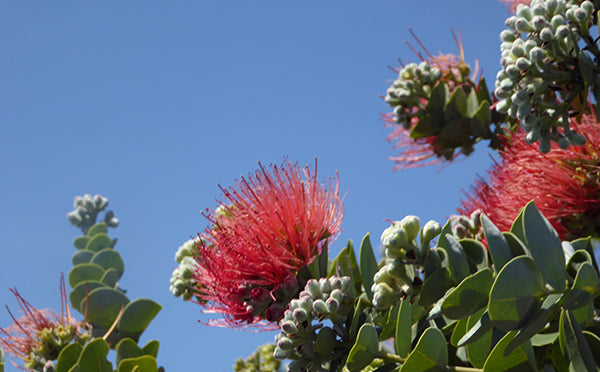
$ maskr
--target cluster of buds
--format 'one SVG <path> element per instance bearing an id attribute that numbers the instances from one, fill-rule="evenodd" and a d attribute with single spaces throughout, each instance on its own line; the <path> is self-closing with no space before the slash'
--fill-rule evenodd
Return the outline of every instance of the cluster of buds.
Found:
<path id="1" fill-rule="evenodd" d="M 331 355 L 344 334 L 343 326 L 346 319 L 344 309 L 351 309 L 349 292 L 351 281 L 350 277 L 341 277 L 333 276 L 329 278 L 310 279 L 297 299 L 293 299 L 280 322 L 281 332 L 275 337 L 276 345 L 274 356 L 278 359 L 294 359 L 288 366 L 288 371 L 319 371 L 323 369 L 322 363 L 329 361 Z M 320 322 L 326 319 L 331 320 L 332 327 L 324 326 Z M 313 324 L 314 319 L 318 319 L 319 323 Z"/>
<path id="2" fill-rule="evenodd" d="M 407 216 L 400 221 L 393 222 L 391 226 L 382 233 L 381 240 L 385 250 L 385 265 L 374 275 L 374 283 L 371 289 L 373 293 L 373 306 L 379 310 L 385 310 L 402 297 L 411 293 L 413 287 L 422 284 L 414 268 L 413 264 L 424 257 L 429 249 L 430 242 L 441 233 L 441 225 L 433 220 L 428 222 L 420 230 L 420 219 L 416 216 Z M 415 240 L 419 237 L 420 243 Z"/>
<path id="3" fill-rule="evenodd" d="M 387 91 L 387 93 L 384 99 L 393 109 L 393 118 L 396 123 L 402 125 L 405 130 L 410 129 L 413 118 L 418 118 L 424 114 L 424 103 L 430 99 L 433 87 L 442 77 L 442 73 L 440 69 L 433 67 L 427 62 L 423 61 L 418 65 L 414 63 L 410 63 L 399 71 L 398 78 Z"/>
<path id="4" fill-rule="evenodd" d="M 539 149 L 543 154 L 551 150 L 551 141 L 557 142 L 561 148 L 585 143 L 586 138 L 570 129 L 570 116 L 578 114 L 577 110 L 581 108 L 586 90 L 580 69 L 580 59 L 590 59 L 581 49 L 578 44 L 582 35 L 588 35 L 594 12 L 594 4 L 590 1 L 566 0 L 533 0 L 530 5 L 519 5 L 514 16 L 509 17 L 506 22 L 507 28 L 500 33 L 502 57 L 501 61 L 502 69 L 497 75 L 495 95 L 498 100 L 496 110 L 518 120 L 520 124 L 527 133 L 526 140 L 529 143 L 539 142 Z"/>
<path id="5" fill-rule="evenodd" d="M 200 238 L 196 238 L 194 239 L 190 239 L 179 247 L 175 255 L 175 259 L 178 265 L 173 272 L 170 281 L 170 290 L 174 296 L 179 297 L 186 301 L 192 298 L 194 289 L 193 282 L 193 272 L 197 269 L 198 263 L 194 257 L 197 255 L 197 249 L 196 247 Z"/>
<path id="6" fill-rule="evenodd" d="M 484 235 L 481 223 L 482 210 L 480 209 L 473 211 L 470 216 L 458 215 L 454 215 L 450 217 L 451 226 L 453 235 L 458 239 L 463 239 L 467 238 L 474 239 L 480 241 L 484 241 Z"/>
<path id="7" fill-rule="evenodd" d="M 108 204 L 108 199 L 98 194 L 92 197 L 90 194 L 85 194 L 83 197 L 79 196 L 75 197 L 74 202 L 73 210 L 67 214 L 67 218 L 70 223 L 82 229 L 85 234 L 89 228 L 95 224 L 99 213 L 105 210 Z M 104 221 L 108 226 L 113 228 L 118 226 L 119 222 L 113 211 L 107 211 L 104 217 Z"/>

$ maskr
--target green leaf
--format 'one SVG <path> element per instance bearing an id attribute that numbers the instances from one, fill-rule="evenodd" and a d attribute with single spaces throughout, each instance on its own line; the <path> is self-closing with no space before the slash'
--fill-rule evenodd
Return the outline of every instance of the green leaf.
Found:
<path id="1" fill-rule="evenodd" d="M 357 336 L 359 329 L 365 321 L 366 317 L 364 310 L 366 305 L 364 305 L 362 301 L 358 298 L 355 303 L 355 307 L 349 331 L 349 340 L 355 340 Z"/>
<path id="2" fill-rule="evenodd" d="M 92 226 L 91 226 L 87 233 L 88 236 L 91 237 L 101 233 L 107 233 L 108 230 L 107 225 L 105 222 L 100 222 L 96 224 Z"/>
<path id="3" fill-rule="evenodd" d="M 57 360 L 56 365 L 55 372 L 67 372 L 76 364 L 83 349 L 83 347 L 78 343 L 73 343 L 66 346 L 60 353 Z"/>
<path id="4" fill-rule="evenodd" d="M 135 358 L 131 358 L 120 361 L 122 362 L 118 365 L 117 372 L 158 372 L 158 368 L 156 360 L 154 357 L 146 355 Z"/>
<path id="5" fill-rule="evenodd" d="M 475 89 L 471 89 L 469 94 L 467 95 L 466 104 L 465 116 L 468 118 L 473 118 L 480 107 L 480 106 L 476 91 Z M 488 112 L 490 116 L 492 114 L 490 113 L 489 112 L 489 108 L 488 106 Z M 487 102 L 483 101 L 482 104 L 487 103 Z M 488 105 L 489 107 L 489 102 Z"/>
<path id="6" fill-rule="evenodd" d="M 568 310 L 563 309 L 561 313 L 559 327 L 559 340 L 561 348 L 568 356 L 574 371 L 596 371 L 596 365 L 589 346 L 578 323 L 572 313 Z"/>
<path id="7" fill-rule="evenodd" d="M 524 208 L 521 208 L 518 214 L 511 227 L 510 232 L 514 234 L 518 239 L 525 243 L 526 239 L 523 224 L 523 218 Z"/>
<path id="8" fill-rule="evenodd" d="M 91 259 L 94 254 L 93 252 L 86 250 L 80 250 L 75 253 L 72 257 L 72 262 L 74 266 L 84 263 L 90 263 Z"/>
<path id="9" fill-rule="evenodd" d="M 591 264 L 592 263 L 584 262 L 579 268 L 572 287 L 567 296 L 563 304 L 564 309 L 573 310 L 579 308 L 587 304 L 600 293 L 600 281 L 598 277 L 598 274 Z"/>
<path id="10" fill-rule="evenodd" d="M 158 313 L 161 310 L 162 306 L 151 300 L 142 298 L 143 299 L 137 299 L 129 303 L 125 308 L 118 326 L 117 328 L 120 333 L 130 335 L 136 341 L 152 320 Z"/>
<path id="11" fill-rule="evenodd" d="M 447 295 L 442 305 L 442 311 L 445 316 L 451 319 L 462 319 L 478 311 L 481 307 L 485 306 L 488 300 L 488 295 L 494 280 L 492 272 L 488 267 L 482 270 L 465 278 L 462 282 Z"/>
<path id="12" fill-rule="evenodd" d="M 341 276 L 347 276 L 352 279 L 354 294 L 359 294 L 362 290 L 362 281 L 359 268 L 357 263 L 352 240 L 349 240 L 347 245 L 333 261 L 330 268 L 328 275 L 330 277 L 334 275 Z"/>
<path id="13" fill-rule="evenodd" d="M 476 368 L 482 368 L 493 347 L 504 335 L 503 331 L 496 329 L 488 329 L 487 332 L 483 332 L 476 337 L 472 337 L 469 343 L 464 346 L 467 354 L 468 361 Z M 485 313 L 486 317 L 485 309 L 481 309 L 481 310 L 467 318 L 467 328 L 471 329 L 480 323 L 481 318 Z M 482 327 L 484 331 L 486 327 Z"/>
<path id="14" fill-rule="evenodd" d="M 480 309 L 478 312 L 472 315 L 468 318 L 467 327 L 468 331 L 459 339 L 457 343 L 457 348 L 474 342 L 478 340 L 485 335 L 494 328 L 494 324 L 490 321 L 489 316 L 486 309 Z"/>
<path id="15" fill-rule="evenodd" d="M 458 241 L 462 246 L 464 250 L 467 257 L 470 272 L 473 273 L 483 269 L 489 267 L 487 250 L 484 245 L 480 242 L 476 240 L 472 239 L 462 239 Z"/>
<path id="16" fill-rule="evenodd" d="M 464 336 L 468 329 L 467 324 L 469 317 L 461 319 L 455 324 L 451 337 L 450 342 L 451 346 L 457 347 L 458 345 L 459 340 Z"/>
<path id="17" fill-rule="evenodd" d="M 88 343 L 83 349 L 81 353 L 77 364 L 82 371 L 89 372 L 112 372 L 112 363 L 106 359 L 109 351 L 109 347 L 105 340 L 101 338 L 96 338 Z"/>
<path id="18" fill-rule="evenodd" d="M 346 366 L 351 372 L 356 371 L 360 371 L 371 363 L 378 351 L 378 346 L 379 340 L 376 328 L 371 324 L 366 323 L 359 330 L 356 342 L 350 351 L 348 356 Z"/>
<path id="19" fill-rule="evenodd" d="M 104 273 L 101 279 L 101 281 L 109 287 L 114 288 L 118 282 L 119 276 L 118 272 L 114 269 L 109 269 L 104 272 Z"/>
<path id="20" fill-rule="evenodd" d="M 588 304 L 573 310 L 570 310 L 578 323 L 580 327 L 585 328 L 593 321 L 594 315 L 594 302 L 589 302 Z"/>
<path id="21" fill-rule="evenodd" d="M 102 277 L 105 271 L 99 266 L 94 264 L 88 263 L 83 263 L 73 267 L 68 276 L 69 285 L 73 288 L 79 283 L 85 281 L 99 281 Z"/>
<path id="22" fill-rule="evenodd" d="M 544 294 L 544 279 L 531 258 L 527 256 L 520 256 L 513 259 L 506 264 L 498 274 L 490 292 L 490 297 L 488 307 L 489 318 L 495 323 L 498 328 L 508 331 L 519 328 L 524 324 L 526 324 L 537 311 L 540 305 L 540 299 Z"/>
<path id="23" fill-rule="evenodd" d="M 444 119 L 446 123 L 447 123 L 460 117 L 466 117 L 467 101 L 465 93 L 462 87 L 457 87 L 452 93 L 448 102 L 445 108 Z"/>
<path id="24" fill-rule="evenodd" d="M 527 371 L 537 371 L 534 352 L 530 342 L 527 341 L 514 350 L 507 356 L 503 355 L 506 347 L 516 335 L 516 331 L 512 331 L 505 335 L 494 347 L 486 361 L 483 367 L 483 372 L 510 371 L 516 372 Z"/>
<path id="25" fill-rule="evenodd" d="M 380 339 L 385 340 L 395 336 L 396 331 L 397 319 L 400 306 L 402 301 L 398 301 L 388 310 L 387 310 L 385 314 L 382 318 L 385 319 L 385 323 L 384 323 L 380 332 Z"/>
<path id="26" fill-rule="evenodd" d="M 360 270 L 361 276 L 365 291 L 369 300 L 372 301 L 373 299 L 373 293 L 371 289 L 374 281 L 374 274 L 378 271 L 378 267 L 376 259 L 371 245 L 369 232 L 367 233 L 363 239 L 361 244 L 360 253 Z"/>
<path id="27" fill-rule="evenodd" d="M 589 252 L 583 249 L 578 249 L 580 250 L 576 250 L 570 258 L 566 266 L 567 274 L 573 279 L 575 278 L 579 270 L 581 265 L 585 263 L 592 263 L 592 257 Z"/>
<path id="28" fill-rule="evenodd" d="M 524 326 L 516 335 L 507 346 L 504 352 L 505 357 L 524 342 L 530 339 L 544 329 L 552 316 L 561 308 L 559 302 L 562 296 L 559 294 L 551 294 L 545 300 L 541 308 L 532 318 L 527 325 Z"/>
<path id="29" fill-rule="evenodd" d="M 105 287 L 105 284 L 99 281 L 84 281 L 77 284 L 70 293 L 69 297 L 72 307 L 79 311 L 80 313 L 84 314 L 86 309 L 81 307 L 81 306 L 88 293 L 97 288 L 101 287 Z"/>
<path id="30" fill-rule="evenodd" d="M 98 233 L 90 239 L 86 245 L 85 249 L 95 252 L 99 251 L 105 248 L 113 248 L 113 242 L 111 238 L 105 233 Z"/>
<path id="31" fill-rule="evenodd" d="M 135 341 L 129 338 L 123 338 L 117 343 L 115 347 L 116 355 L 116 364 L 120 365 L 121 361 L 125 359 L 138 357 L 144 354 L 141 349 L 140 349 Z"/>
<path id="32" fill-rule="evenodd" d="M 73 244 L 75 247 L 76 248 L 80 250 L 85 248 L 90 238 L 89 236 L 81 236 L 74 239 Z"/>
<path id="33" fill-rule="evenodd" d="M 596 83 L 596 78 L 597 74 L 595 72 L 596 68 L 596 64 L 592 60 L 586 52 L 582 51 L 582 52 L 578 53 L 578 60 L 579 70 L 584 81 L 586 85 L 586 91 L 588 87 L 593 87 Z"/>
<path id="34" fill-rule="evenodd" d="M 452 278 L 458 283 L 465 279 L 469 274 L 469 267 L 466 254 L 460 243 L 456 239 L 453 235 L 449 234 L 440 237 L 440 241 L 441 240 L 445 239 L 447 248 L 446 251 L 448 256 L 449 266 Z"/>
<path id="35" fill-rule="evenodd" d="M 100 287 L 91 291 L 87 299 L 87 321 L 108 330 L 115 320 L 122 307 L 128 304 L 129 300 L 121 291 L 105 287 Z M 85 308 L 85 299 L 80 307 Z"/>
<path id="36" fill-rule="evenodd" d="M 558 332 L 554 332 L 550 333 L 539 333 L 535 335 L 531 338 L 531 342 L 532 346 L 537 347 L 539 347 L 551 344 L 555 342 L 558 337 Z"/>
<path id="37" fill-rule="evenodd" d="M 560 238 L 548 221 L 539 211 L 532 200 L 525 207 L 523 214 L 523 223 L 526 240 L 525 242 L 530 251 L 535 262 L 546 281 L 557 291 L 563 291 L 566 287 L 565 264 L 565 260 Z"/>
<path id="38" fill-rule="evenodd" d="M 514 234 L 510 232 L 502 232 L 503 237 L 505 238 L 509 246 L 511 254 L 511 258 L 523 255 L 530 255 L 529 251 L 523 242 Z"/>
<path id="39" fill-rule="evenodd" d="M 105 270 L 112 269 L 116 270 L 119 279 L 121 277 L 124 271 L 124 263 L 119 253 L 111 248 L 105 248 L 95 253 L 93 257 L 91 262 L 100 266 Z"/>
<path id="40" fill-rule="evenodd" d="M 449 270 L 444 267 L 441 267 L 431 275 L 425 279 L 419 297 L 419 305 L 426 308 L 439 300 L 451 286 L 450 274 Z"/>
<path id="41" fill-rule="evenodd" d="M 582 332 L 586 340 L 594 358 L 596 365 L 600 365 L 600 337 L 599 337 L 595 334 L 591 332 L 583 330 Z"/>
<path id="42" fill-rule="evenodd" d="M 142 349 L 142 350 L 145 355 L 149 355 L 154 357 L 155 358 L 156 358 L 158 353 L 159 347 L 159 341 L 155 340 L 150 340 Z"/>
<path id="43" fill-rule="evenodd" d="M 481 214 L 481 221 L 488 247 L 496 272 L 499 272 L 507 262 L 511 260 L 512 257 L 509 245 L 505 238 L 500 231 L 485 214 Z"/>
<path id="44" fill-rule="evenodd" d="M 401 301 L 397 319 L 395 337 L 394 341 L 396 353 L 402 358 L 406 358 L 409 354 L 412 340 L 411 332 L 412 326 L 412 306 L 409 299 L 407 298 Z"/>
<path id="45" fill-rule="evenodd" d="M 448 363 L 448 352 L 446 340 L 443 334 L 439 329 L 430 327 L 424 331 L 415 348 L 408 356 L 400 371 L 417 372 L 426 371 L 430 372 L 437 371 L 445 371 Z"/>

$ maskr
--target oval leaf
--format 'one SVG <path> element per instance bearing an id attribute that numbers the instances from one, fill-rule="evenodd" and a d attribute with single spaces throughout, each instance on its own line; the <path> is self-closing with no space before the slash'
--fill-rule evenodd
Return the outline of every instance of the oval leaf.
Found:
<path id="1" fill-rule="evenodd" d="M 93 257 L 94 253 L 90 251 L 86 250 L 80 250 L 75 253 L 72 257 L 72 262 L 74 266 L 84 263 L 90 263 L 92 257 Z"/>
<path id="2" fill-rule="evenodd" d="M 490 269 L 486 268 L 478 272 L 469 276 L 447 295 L 442 305 L 442 311 L 445 316 L 451 319 L 461 319 L 476 312 L 488 302 L 488 295 L 493 282 L 493 275 Z"/>
<path id="3" fill-rule="evenodd" d="M 497 327 L 508 331 L 518 328 L 529 321 L 530 317 L 539 309 L 541 296 L 544 294 L 544 279 L 531 258 L 527 256 L 520 256 L 513 259 L 506 264 L 498 274 L 490 292 L 490 297 L 488 307 L 489 318 L 494 322 Z"/>
<path id="4" fill-rule="evenodd" d="M 126 305 L 130 300 L 120 291 L 111 288 L 103 287 L 95 289 L 89 293 L 87 300 L 87 321 L 95 324 L 105 329 L 109 329 L 115 320 L 122 307 Z M 85 299 L 80 307 L 85 308 L 85 304 L 86 300 Z"/>
<path id="5" fill-rule="evenodd" d="M 448 363 L 448 353 L 446 340 L 441 330 L 434 328 L 429 328 L 424 331 L 415 348 L 409 355 L 405 362 L 400 369 L 401 372 L 441 371 L 445 371 Z"/>
<path id="6" fill-rule="evenodd" d="M 401 301 L 400 308 L 398 312 L 396 327 L 395 338 L 394 342 L 396 351 L 399 356 L 403 358 L 407 357 L 409 353 L 412 340 L 411 334 L 412 324 L 412 307 L 408 298 Z"/>
<path id="7" fill-rule="evenodd" d="M 77 363 L 81 371 L 90 372 L 112 372 L 112 363 L 106 359 L 109 351 L 109 347 L 105 340 L 101 338 L 96 338 L 88 343 L 83 349 Z"/>
<path id="8" fill-rule="evenodd" d="M 106 270 L 110 269 L 114 269 L 117 273 L 119 278 L 121 277 L 124 271 L 124 263 L 119 253 L 111 248 L 106 248 L 97 252 L 92 258 L 91 262 L 98 265 L 102 267 Z"/>
<path id="9" fill-rule="evenodd" d="M 85 249 L 95 252 L 99 251 L 105 248 L 113 248 L 113 242 L 111 238 L 105 233 L 99 233 L 90 239 L 86 245 Z"/>
<path id="10" fill-rule="evenodd" d="M 370 239 L 370 235 L 368 232 L 363 239 L 361 245 L 359 256 L 360 266 L 360 270 L 362 281 L 364 286 L 365 292 L 370 301 L 374 300 L 373 299 L 373 293 L 371 289 L 374 281 L 374 274 L 378 271 L 378 267 L 376 259 L 371 245 Z"/>
<path id="11" fill-rule="evenodd" d="M 537 371 L 534 352 L 532 347 L 529 341 L 522 344 L 514 350 L 508 356 L 504 356 L 504 352 L 506 347 L 512 340 L 516 334 L 516 331 L 512 331 L 505 335 L 494 347 L 486 361 L 483 367 L 483 372 L 509 371 L 520 372 L 530 371 L 534 372 Z"/>
<path id="12" fill-rule="evenodd" d="M 373 325 L 366 323 L 359 330 L 356 342 L 353 346 L 348 355 L 346 366 L 351 372 L 360 371 L 365 367 L 370 364 L 375 357 L 375 355 L 378 351 L 378 346 L 379 340 L 377 331 Z"/>
<path id="13" fill-rule="evenodd" d="M 79 311 L 80 313 L 84 314 L 86 309 L 81 307 L 81 306 L 88 293 L 97 288 L 105 286 L 105 284 L 99 281 L 84 281 L 77 284 L 70 293 L 69 297 L 72 307 Z"/>
<path id="14" fill-rule="evenodd" d="M 99 281 L 102 277 L 104 273 L 103 268 L 97 265 L 89 263 L 83 263 L 73 267 L 68 276 L 69 285 L 73 288 L 81 282 L 86 281 Z"/>
<path id="15" fill-rule="evenodd" d="M 122 333 L 129 335 L 135 335 L 138 337 L 146 328 L 162 308 L 162 306 L 151 300 L 141 298 L 143 299 L 137 299 L 129 303 L 125 308 L 118 326 L 117 329 Z M 137 341 L 137 337 L 133 339 Z"/>
<path id="16" fill-rule="evenodd" d="M 83 347 L 78 343 L 73 343 L 66 346 L 60 353 L 57 360 L 56 365 L 55 372 L 68 372 L 77 362 L 82 351 Z"/>

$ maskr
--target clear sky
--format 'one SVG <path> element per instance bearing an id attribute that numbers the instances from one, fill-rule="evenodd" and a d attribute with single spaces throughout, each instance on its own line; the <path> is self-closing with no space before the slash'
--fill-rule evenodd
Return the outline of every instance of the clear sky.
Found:
<path id="1" fill-rule="evenodd" d="M 16 287 L 34 306 L 60 309 L 58 286 L 60 272 L 69 273 L 77 230 L 65 220 L 74 196 L 89 193 L 106 195 L 122 224 L 110 234 L 120 239 L 116 247 L 127 265 L 121 283 L 130 298 L 149 297 L 164 307 L 142 337 L 142 343 L 157 338 L 161 343 L 157 361 L 169 371 L 229 371 L 236 358 L 248 356 L 259 344 L 271 342 L 275 333 L 254 333 L 202 326 L 198 321 L 208 319 L 199 306 L 174 298 L 168 290 L 176 248 L 207 225 L 199 211 L 214 206 L 220 194 L 216 184 L 231 185 L 234 179 L 257 169 L 257 160 L 280 163 L 285 156 L 302 164 L 312 163 L 317 155 L 320 179 L 339 174 L 342 191 L 347 192 L 342 235 L 331 246 L 334 255 L 351 239 L 358 243 L 366 232 L 371 232 L 375 246 L 388 223 L 409 214 L 440 221 L 454 213 L 462 193 L 491 163 L 486 146 L 478 146 L 474 156 L 443 169 L 433 167 L 396 172 L 387 157 L 394 153 L 379 113 L 389 111 L 381 96 L 395 76 L 387 66 L 397 66 L 396 57 L 417 60 L 404 42 L 410 26 L 432 52 L 457 52 L 448 28 L 461 28 L 468 63 L 478 58 L 491 87 L 499 64 L 499 35 L 508 12 L 504 5 L 493 0 L 365 1 L 10 1 L 0 3 L 0 226 L 3 265 L 0 274 L 0 303 L 18 309 L 7 288 Z M 0 308 L 0 327 L 10 325 L 8 313 Z"/>

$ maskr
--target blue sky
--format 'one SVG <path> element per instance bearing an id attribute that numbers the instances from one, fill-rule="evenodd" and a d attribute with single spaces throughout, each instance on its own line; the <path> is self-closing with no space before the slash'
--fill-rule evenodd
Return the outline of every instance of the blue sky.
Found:
<path id="1" fill-rule="evenodd" d="M 202 326 L 197 320 L 208 320 L 200 307 L 173 297 L 168 290 L 176 248 L 207 225 L 199 211 L 213 207 L 220 194 L 216 184 L 231 185 L 234 179 L 256 170 L 258 161 L 280 163 L 284 157 L 309 165 L 317 156 L 321 180 L 339 172 L 341 188 L 346 193 L 344 230 L 331 249 L 335 255 L 349 238 L 358 241 L 369 231 L 377 245 L 388 219 L 397 220 L 410 213 L 441 222 L 456 210 L 463 190 L 491 164 L 486 145 L 478 146 L 476 154 L 441 171 L 438 166 L 392 173 L 393 163 L 386 158 L 394 154 L 379 114 L 389 110 L 380 97 L 395 76 L 386 66 L 397 66 L 396 57 L 416 59 L 404 42 L 410 26 L 431 51 L 457 52 L 449 28 L 461 28 L 468 63 L 478 58 L 491 87 L 499 64 L 499 35 L 508 12 L 503 4 L 493 1 L 335 1 L 323 2 L 243 1 L 155 1 L 51 2 L 7 1 L 0 3 L 0 129 L 0 204 L 0 236 L 4 263 L 0 272 L 0 302 L 18 310 L 7 288 L 15 287 L 37 307 L 59 308 L 58 283 L 61 272 L 69 273 L 77 230 L 65 220 L 74 196 L 89 193 L 106 195 L 122 224 L 110 235 L 120 238 L 117 247 L 127 266 L 121 282 L 131 298 L 148 297 L 162 304 L 163 309 L 142 337 L 142 342 L 157 338 L 161 343 L 158 360 L 169 371 L 229 371 L 236 358 L 248 356 L 258 345 L 272 341 L 274 333 L 254 333 Z M 7 312 L 0 309 L 0 327 L 11 324 Z"/>

